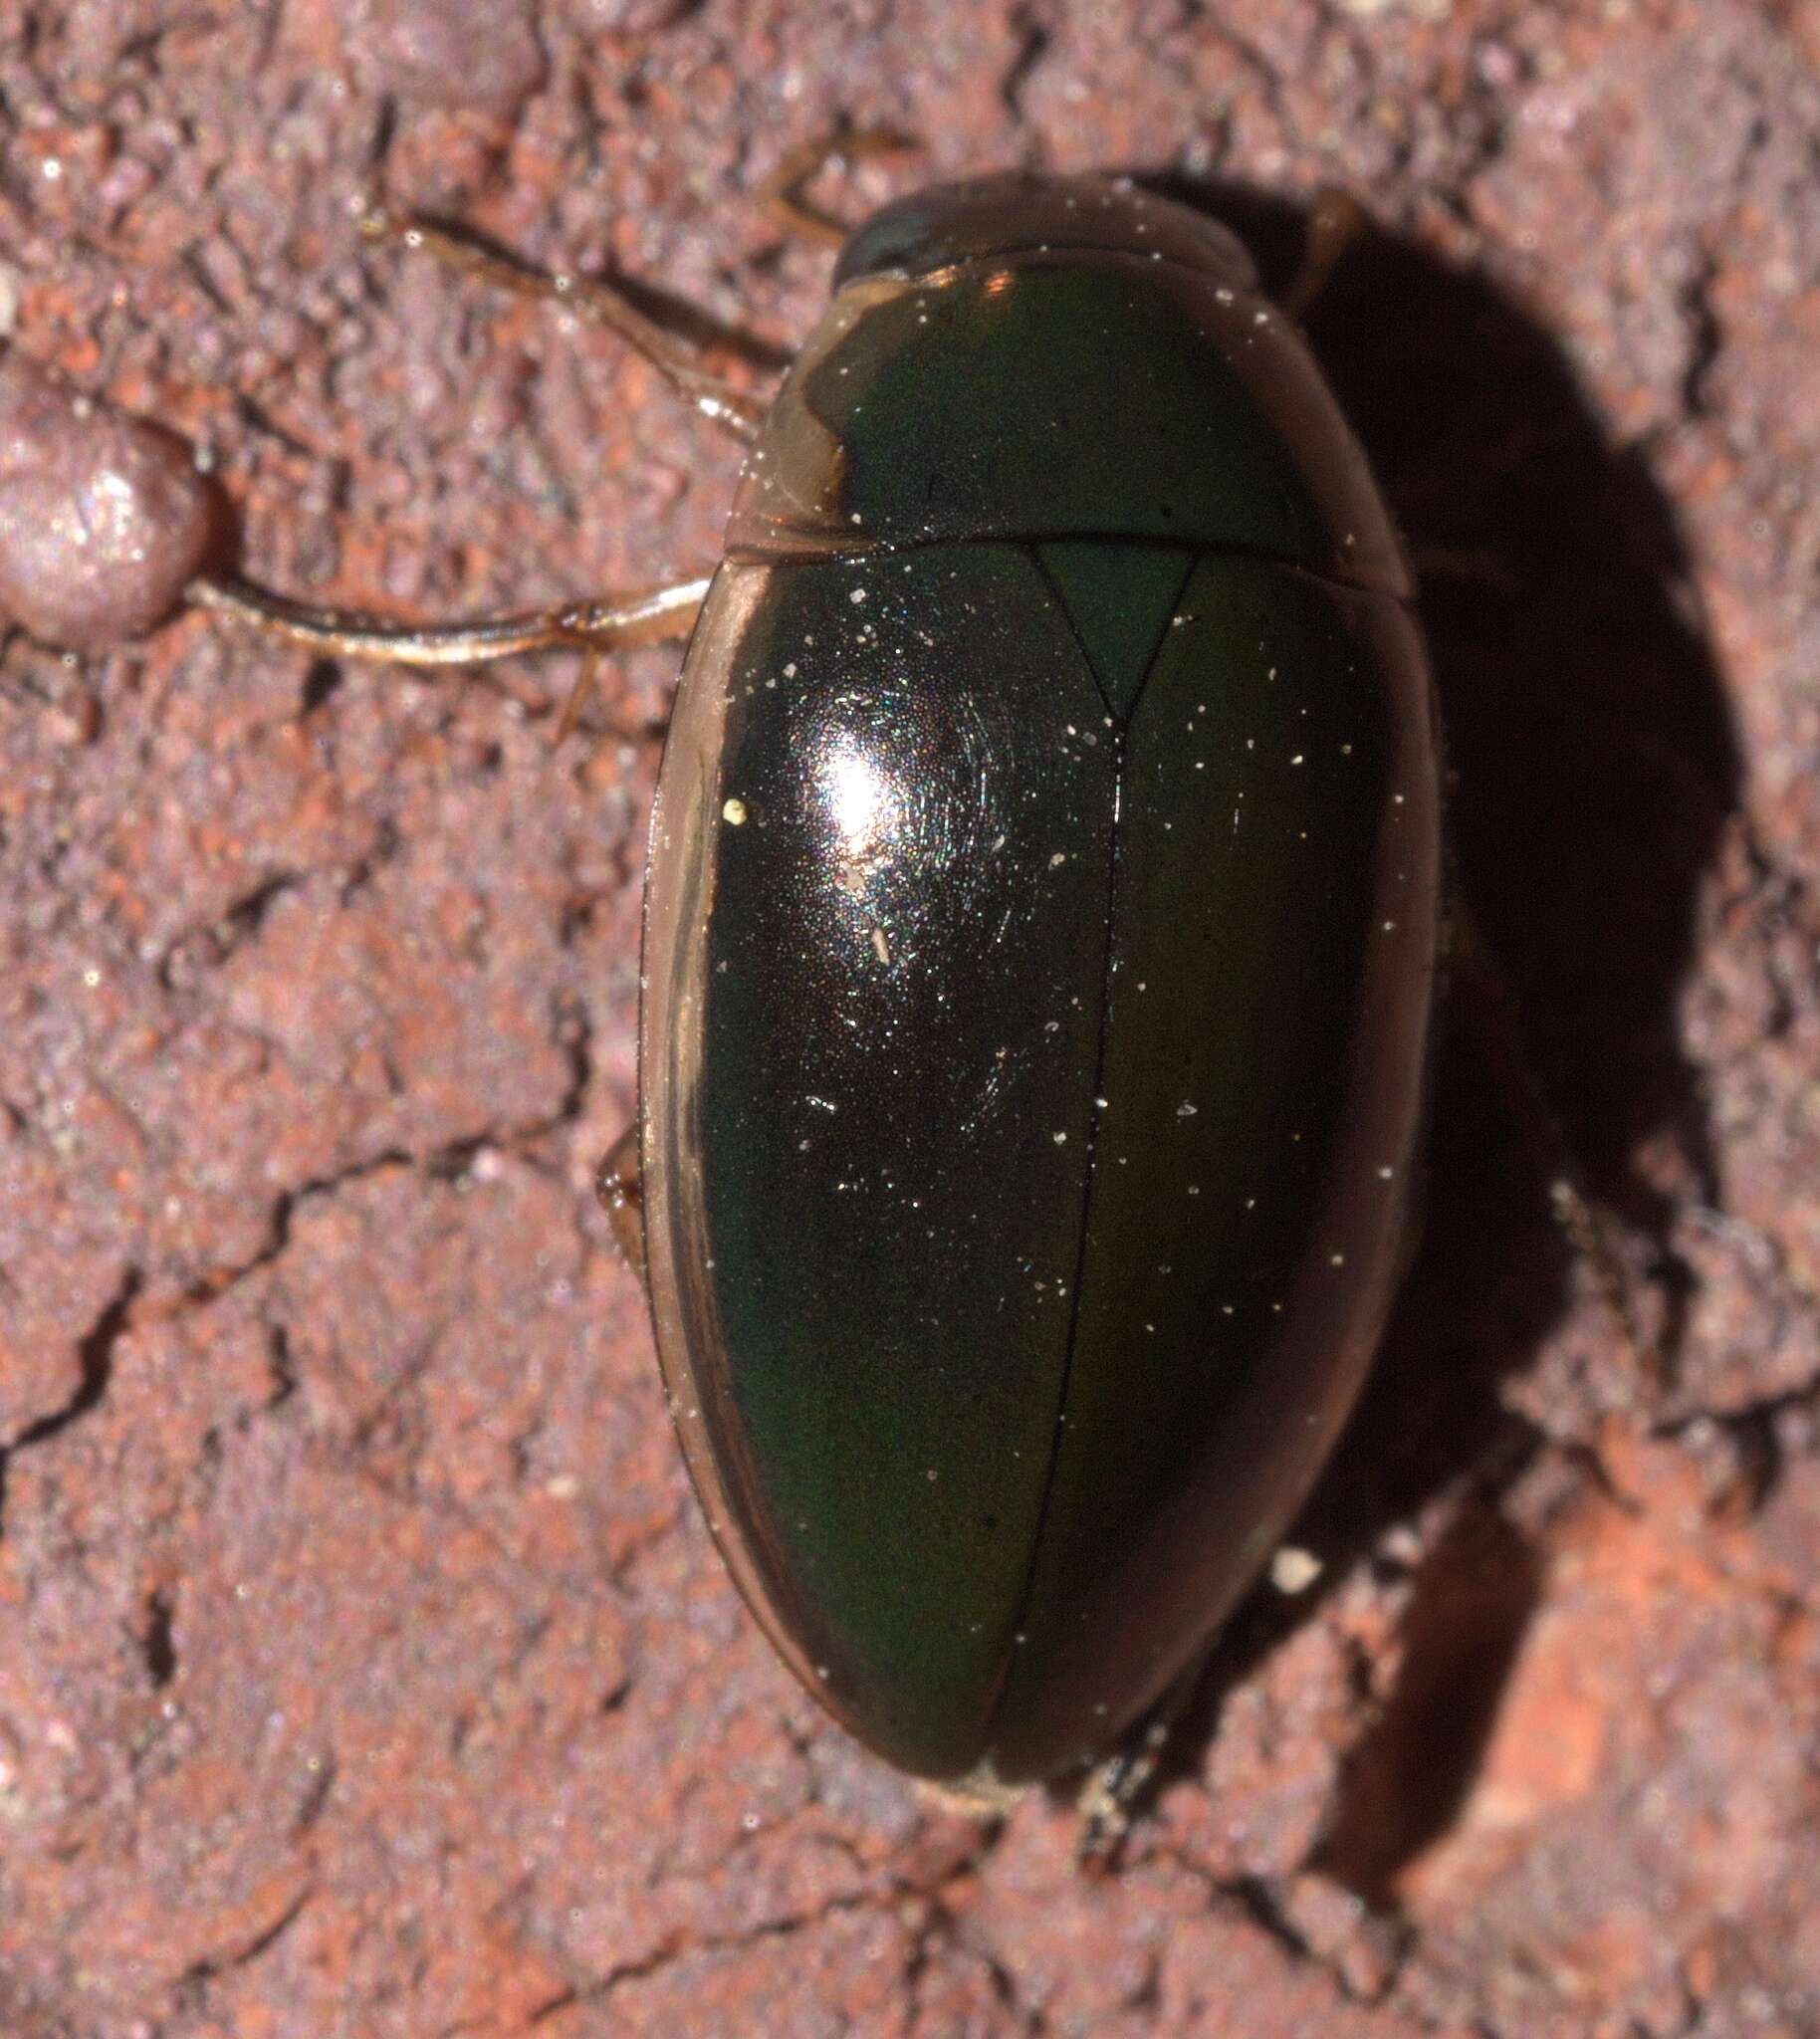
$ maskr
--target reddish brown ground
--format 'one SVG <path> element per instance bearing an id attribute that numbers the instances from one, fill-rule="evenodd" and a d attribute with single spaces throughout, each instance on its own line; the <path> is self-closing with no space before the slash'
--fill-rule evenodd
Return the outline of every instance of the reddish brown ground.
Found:
<path id="1" fill-rule="evenodd" d="M 1300 1536 L 1327 1561 L 1304 1596 L 1262 1596 L 1233 1636 L 1118 1876 L 1081 1879 L 1066 1806 L 1038 1795 L 995 1834 L 929 1809 L 822 1723 L 756 1637 L 707 1545 L 668 1436 L 638 1297 L 587 1192 L 590 1167 L 631 1106 L 639 859 L 651 748 L 549 746 L 542 703 L 568 683 L 561 661 L 459 686 L 315 663 L 195 617 L 77 663 L 14 635 L 0 674 L 0 2010 L 6 2039 L 643 2034 L 1545 2035 L 1820 2034 L 1820 5 L 1685 0 L 1571 7 L 1505 0 L 688 5 L 688 0 L 15 0 L 0 9 L 0 314 L 18 349 L 184 436 L 212 460 L 248 569 L 291 589 L 439 615 L 634 583 L 711 561 L 736 461 L 616 346 L 353 240 L 357 196 L 461 214 L 529 257 L 623 269 L 786 347 L 816 315 L 826 258 L 780 241 L 741 194 L 836 112 L 914 130 L 926 152 L 830 191 L 851 207 L 919 177 L 1016 162 L 1136 168 L 1233 203 L 1275 280 L 1290 266 L 1298 201 L 1325 178 L 1365 195 L 1383 232 L 1349 256 L 1311 327 L 1423 557 L 1467 885 L 1512 970 L 1537 1059 L 1627 1246 L 1675 1380 L 1640 1379 L 1545 1221 L 1537 1179 L 1468 1030 L 1442 1072 L 1429 1244 L 1370 1397 Z M 619 714 L 661 716 L 674 659 L 642 651 L 608 682 Z"/>

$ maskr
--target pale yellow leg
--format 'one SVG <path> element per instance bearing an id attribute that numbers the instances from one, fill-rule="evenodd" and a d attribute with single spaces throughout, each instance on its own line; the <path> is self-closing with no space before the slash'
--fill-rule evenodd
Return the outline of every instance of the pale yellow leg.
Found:
<path id="1" fill-rule="evenodd" d="M 185 589 L 188 601 L 326 655 L 430 668 L 480 663 L 525 653 L 560 648 L 606 649 L 681 638 L 690 631 L 710 583 L 707 575 L 598 601 L 566 604 L 541 611 L 464 623 L 422 625 L 394 622 L 372 614 L 302 603 L 234 577 L 197 576 Z"/>
<path id="2" fill-rule="evenodd" d="M 375 615 L 302 603 L 237 578 L 198 576 L 185 589 L 189 602 L 324 655 L 431 669 L 470 665 L 553 648 L 580 650 L 583 663 L 560 717 L 554 740 L 560 742 L 574 729 L 604 650 L 681 638 L 690 632 L 710 584 L 707 575 L 598 601 L 566 604 L 541 611 L 464 623 L 423 625 L 393 622 Z"/>

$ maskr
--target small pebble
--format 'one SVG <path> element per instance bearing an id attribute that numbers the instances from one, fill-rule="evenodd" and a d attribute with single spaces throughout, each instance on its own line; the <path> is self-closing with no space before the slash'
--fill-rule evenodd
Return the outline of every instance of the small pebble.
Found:
<path id="1" fill-rule="evenodd" d="M 94 403 L 16 349 L 0 353 L 0 615 L 47 644 L 78 651 L 104 649 L 141 635 L 170 614 L 209 549 L 214 530 L 213 499 L 182 441 L 154 426 Z"/>
<path id="2" fill-rule="evenodd" d="M 1281 1594 L 1292 1597 L 1301 1594 L 1319 1577 L 1323 1567 L 1320 1559 L 1311 1552 L 1293 1545 L 1282 1545 L 1273 1555 L 1269 1568 L 1271 1582 Z"/>

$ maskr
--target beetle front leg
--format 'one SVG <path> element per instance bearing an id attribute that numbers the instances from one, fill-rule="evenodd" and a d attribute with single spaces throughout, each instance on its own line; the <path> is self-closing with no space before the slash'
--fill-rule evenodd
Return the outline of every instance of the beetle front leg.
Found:
<path id="1" fill-rule="evenodd" d="M 842 124 L 790 150 L 756 193 L 759 200 L 792 232 L 830 247 L 841 248 L 852 230 L 807 201 L 802 194 L 806 186 L 827 163 L 835 160 L 850 163 L 876 156 L 907 151 L 917 146 L 911 138 L 886 128 L 858 128 Z"/>
<path id="2" fill-rule="evenodd" d="M 552 301 L 615 333 L 656 369 L 694 410 L 749 446 L 769 404 L 700 366 L 694 347 L 650 319 L 611 285 L 567 271 L 546 273 L 526 268 L 440 225 L 376 211 L 363 218 L 360 231 L 369 240 L 397 240 L 410 250 L 427 252 L 446 267 L 514 295 Z"/>

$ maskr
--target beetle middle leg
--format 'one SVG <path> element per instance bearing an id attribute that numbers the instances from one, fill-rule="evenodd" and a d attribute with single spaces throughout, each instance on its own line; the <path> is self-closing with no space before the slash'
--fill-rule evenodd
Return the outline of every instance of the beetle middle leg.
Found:
<path id="1" fill-rule="evenodd" d="M 573 729 L 600 654 L 607 650 L 687 637 L 710 582 L 706 575 L 594 601 L 566 603 L 549 609 L 465 623 L 418 625 L 398 623 L 371 614 L 298 602 L 236 577 L 198 575 L 184 591 L 188 601 L 323 654 L 425 668 L 471 665 L 547 649 L 578 649 L 583 663 L 559 720 L 558 738 Z"/>

